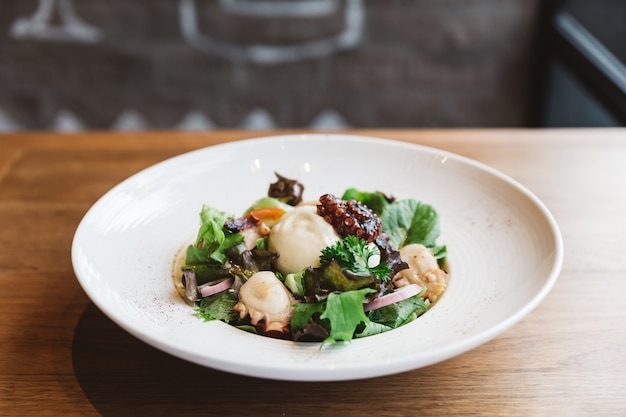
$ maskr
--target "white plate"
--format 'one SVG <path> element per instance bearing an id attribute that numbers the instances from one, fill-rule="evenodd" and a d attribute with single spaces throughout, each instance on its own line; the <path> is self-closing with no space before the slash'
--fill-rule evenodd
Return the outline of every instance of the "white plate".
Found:
<path id="1" fill-rule="evenodd" d="M 72 246 L 72 261 L 78 280 L 92 301 L 111 319 L 134 336 L 163 351 L 198 364 L 238 374 L 274 379 L 312 381 L 348 380 L 386 375 L 430 365 L 460 354 L 488 341 L 520 320 L 543 300 L 557 279 L 562 264 L 563 248 L 558 226 L 544 205 L 527 189 L 494 169 L 460 156 L 427 147 L 375 138 L 333 134 L 307 134 L 251 139 L 201 149 L 161 162 L 127 179 L 108 192 L 89 210 L 77 229 Z M 399 198 L 414 198 L 432 205 L 440 213 L 442 233 L 438 242 L 447 245 L 451 273 L 449 287 L 440 301 L 422 317 L 407 325 L 387 333 L 356 340 L 345 346 L 324 346 L 273 339 L 244 332 L 221 322 L 203 322 L 177 295 L 171 277 L 174 255 L 197 231 L 202 203 L 239 215 L 250 203 L 266 194 L 269 184 L 275 181 L 274 172 L 300 180 L 305 186 L 305 199 L 314 199 L 327 192 L 341 194 L 349 186 L 368 191 L 381 191 Z"/>

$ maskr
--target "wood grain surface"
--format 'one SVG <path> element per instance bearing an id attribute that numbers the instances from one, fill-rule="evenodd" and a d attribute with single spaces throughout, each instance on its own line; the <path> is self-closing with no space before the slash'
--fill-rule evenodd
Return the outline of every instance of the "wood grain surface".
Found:
<path id="1" fill-rule="evenodd" d="M 344 131 L 422 144 L 461 154 L 492 166 L 525 185 L 543 201 L 555 216 L 564 238 L 565 254 L 562 274 L 545 301 L 519 323 L 495 339 L 463 355 L 429 367 L 395 375 L 365 380 L 324 383 L 295 383 L 248 378 L 201 367 L 170 356 L 139 341 L 112 322 L 90 302 L 75 277 L 70 260 L 70 248 L 75 229 L 84 214 L 97 199 L 123 179 L 159 161 L 187 151 L 227 141 L 286 132 L 214 131 L 203 133 L 98 133 L 68 134 L 20 133 L 0 136 L 0 416 L 158 416 L 162 415 L 261 416 L 446 416 L 465 415 L 526 416 L 626 416 L 626 129 L 534 130 L 378 130 Z"/>

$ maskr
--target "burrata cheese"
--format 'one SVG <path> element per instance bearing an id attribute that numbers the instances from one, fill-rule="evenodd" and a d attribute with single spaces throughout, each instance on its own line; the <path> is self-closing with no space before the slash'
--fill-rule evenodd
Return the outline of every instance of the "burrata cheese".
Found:
<path id="1" fill-rule="evenodd" d="M 282 274 L 296 273 L 309 266 L 317 267 L 320 265 L 319 258 L 323 249 L 336 243 L 340 238 L 332 226 L 317 214 L 317 207 L 312 205 L 301 205 L 283 215 L 271 230 L 269 237 L 269 251 L 277 252 L 279 256 L 275 266 Z"/>

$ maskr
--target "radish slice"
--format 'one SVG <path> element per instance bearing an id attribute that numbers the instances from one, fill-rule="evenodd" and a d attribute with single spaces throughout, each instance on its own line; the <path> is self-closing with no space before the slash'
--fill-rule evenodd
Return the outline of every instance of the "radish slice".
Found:
<path id="1" fill-rule="evenodd" d="M 410 285 L 402 287 L 389 294 L 383 296 L 364 305 L 364 311 L 369 311 L 377 309 L 403 300 L 414 296 L 420 293 L 422 289 L 419 285 L 415 284 L 410 284 Z"/>
<path id="2" fill-rule="evenodd" d="M 234 280 L 231 278 L 223 278 L 225 279 L 220 279 L 209 282 L 198 287 L 198 289 L 203 298 L 220 292 L 226 290 L 232 286 Z"/>

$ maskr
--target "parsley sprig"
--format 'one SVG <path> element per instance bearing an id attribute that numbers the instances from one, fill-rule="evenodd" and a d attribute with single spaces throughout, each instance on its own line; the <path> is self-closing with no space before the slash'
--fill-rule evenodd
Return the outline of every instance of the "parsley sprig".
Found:
<path id="1" fill-rule="evenodd" d="M 335 245 L 324 248 L 320 257 L 320 261 L 323 266 L 335 260 L 342 269 L 351 271 L 356 274 L 367 275 L 375 275 L 383 281 L 389 280 L 392 271 L 388 264 L 380 261 L 380 249 L 373 243 L 368 244 L 365 240 L 359 238 L 356 236 L 350 235 L 338 241 Z"/>

